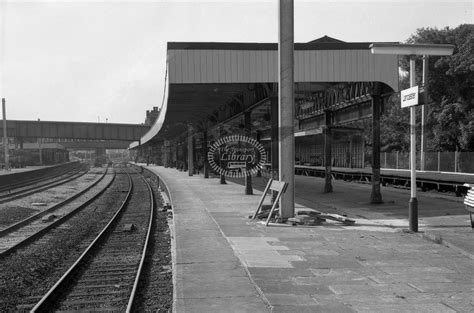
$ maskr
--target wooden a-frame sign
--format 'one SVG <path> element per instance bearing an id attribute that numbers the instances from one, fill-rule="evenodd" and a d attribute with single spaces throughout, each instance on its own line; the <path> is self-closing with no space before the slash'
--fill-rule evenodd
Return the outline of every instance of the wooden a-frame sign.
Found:
<path id="1" fill-rule="evenodd" d="M 266 196 L 269 190 L 278 192 L 277 193 L 277 195 L 272 206 L 266 221 L 265 225 L 268 226 L 271 217 L 278 203 L 281 196 L 286 190 L 288 184 L 287 182 L 272 180 L 274 179 L 269 179 L 269 180 L 264 191 L 260 200 L 257 208 L 252 218 L 253 219 L 255 219 L 261 209 Z"/>

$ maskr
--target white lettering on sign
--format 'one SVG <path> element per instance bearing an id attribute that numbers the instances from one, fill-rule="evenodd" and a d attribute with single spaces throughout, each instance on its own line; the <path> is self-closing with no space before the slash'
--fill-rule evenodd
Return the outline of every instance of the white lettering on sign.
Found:
<path id="1" fill-rule="evenodd" d="M 418 95 L 419 93 L 418 86 L 415 86 L 401 91 L 401 107 L 403 108 L 418 105 Z"/>

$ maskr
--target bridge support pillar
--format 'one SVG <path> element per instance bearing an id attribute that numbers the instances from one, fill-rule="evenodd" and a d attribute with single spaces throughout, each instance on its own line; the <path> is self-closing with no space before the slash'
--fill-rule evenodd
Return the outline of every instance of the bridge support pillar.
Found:
<path id="1" fill-rule="evenodd" d="M 38 144 L 39 158 L 39 165 L 42 166 L 43 166 L 43 162 L 42 145 L 42 138 L 38 138 L 37 140 Z"/>
<path id="2" fill-rule="evenodd" d="M 380 145 L 381 147 L 380 138 L 380 120 L 382 100 L 380 94 L 380 83 L 375 83 L 374 89 L 375 89 L 372 95 L 372 162 L 372 188 L 370 204 L 378 204 L 383 203 L 382 198 L 380 187 L 381 183 L 380 174 Z"/>
<path id="3" fill-rule="evenodd" d="M 324 150 L 325 176 L 325 180 L 324 193 L 328 193 L 333 191 L 332 182 L 332 163 L 331 165 L 332 159 L 332 136 L 331 132 L 332 122 L 332 112 L 326 109 L 325 114 L 324 142 L 325 143 Z"/>
<path id="4" fill-rule="evenodd" d="M 95 152 L 96 164 L 99 160 L 99 163 L 105 162 L 106 153 L 106 149 L 104 148 L 95 148 Z"/>
<path id="5" fill-rule="evenodd" d="M 193 128 L 192 124 L 188 124 L 188 138 L 187 136 L 188 142 L 188 172 L 189 176 L 193 176 L 194 172 L 194 155 L 193 132 Z"/>
<path id="6" fill-rule="evenodd" d="M 244 114 L 244 124 L 245 136 L 250 137 L 251 137 L 251 112 L 247 110 Z M 248 195 L 253 195 L 252 180 L 251 174 L 245 176 L 245 194 Z M 248 166 L 247 164 L 247 168 L 248 170 Z"/>

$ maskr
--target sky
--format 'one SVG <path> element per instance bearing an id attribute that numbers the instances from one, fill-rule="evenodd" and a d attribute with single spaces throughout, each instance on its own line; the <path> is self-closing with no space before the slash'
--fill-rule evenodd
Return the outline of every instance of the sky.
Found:
<path id="1" fill-rule="evenodd" d="M 167 42 L 278 42 L 278 0 L 218 0 L 210 1 L 188 0 L 151 0 L 133 1 L 129 0 L 73 1 L 58 0 L 40 1 L 0 0 L 0 96 L 6 99 L 6 119 L 29 120 L 125 123 L 144 123 L 146 111 L 162 104 L 165 74 Z M 295 42 L 307 42 L 325 35 L 349 42 L 404 42 L 421 27 L 453 28 L 465 23 L 473 24 L 473 0 L 294 0 Z"/>

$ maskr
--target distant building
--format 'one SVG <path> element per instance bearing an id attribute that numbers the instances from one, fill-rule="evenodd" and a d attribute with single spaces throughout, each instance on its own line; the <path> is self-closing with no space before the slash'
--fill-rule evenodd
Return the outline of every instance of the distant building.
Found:
<path id="1" fill-rule="evenodd" d="M 160 113 L 160 109 L 159 111 L 158 107 L 153 107 L 153 110 L 147 110 L 146 113 L 145 125 L 150 126 L 151 126 L 154 124 Z"/>

